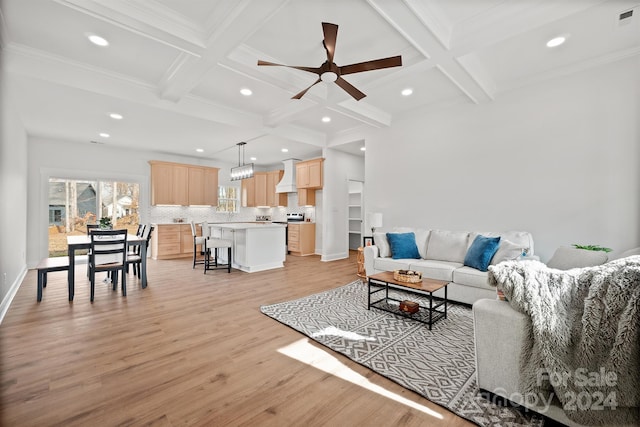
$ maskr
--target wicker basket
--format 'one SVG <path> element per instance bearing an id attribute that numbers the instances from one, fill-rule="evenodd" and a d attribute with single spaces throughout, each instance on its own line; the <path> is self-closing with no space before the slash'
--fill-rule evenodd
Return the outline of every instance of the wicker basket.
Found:
<path id="1" fill-rule="evenodd" d="M 419 283 L 422 279 L 422 273 L 417 271 L 409 270 L 394 270 L 393 275 L 394 279 L 401 282 L 410 283 Z"/>

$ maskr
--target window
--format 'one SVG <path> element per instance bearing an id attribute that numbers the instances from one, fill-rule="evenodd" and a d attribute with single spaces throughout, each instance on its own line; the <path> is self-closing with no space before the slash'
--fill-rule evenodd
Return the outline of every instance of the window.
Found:
<path id="1" fill-rule="evenodd" d="M 135 234 L 139 223 L 138 207 L 139 197 L 139 184 L 131 183 L 107 181 L 73 180 L 51 178 L 49 181 L 49 256 L 65 256 L 67 252 L 66 236 L 71 235 L 85 234 L 87 230 L 86 224 L 95 224 L 103 217 L 110 217 L 115 228 L 126 229 Z"/>
<path id="2" fill-rule="evenodd" d="M 238 211 L 238 196 L 239 192 L 237 187 L 229 187 L 219 186 L 218 203 L 217 208 L 217 212 L 221 212 L 234 213 Z"/>

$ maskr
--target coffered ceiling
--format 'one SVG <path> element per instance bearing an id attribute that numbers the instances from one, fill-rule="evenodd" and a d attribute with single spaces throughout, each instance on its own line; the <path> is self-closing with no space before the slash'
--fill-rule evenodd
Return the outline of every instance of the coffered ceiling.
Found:
<path id="1" fill-rule="evenodd" d="M 247 141 L 246 158 L 255 157 L 258 165 L 271 165 L 289 157 L 307 158 L 319 155 L 323 147 L 334 147 L 360 155 L 365 130 L 391 126 L 397 117 L 419 109 L 424 113 L 462 103 L 479 105 L 494 102 L 506 91 L 639 54 L 640 50 L 640 7 L 637 0 L 517 0 L 21 0 L 0 0 L 2 63 L 12 96 L 29 135 L 59 138 L 85 144 L 95 141 L 116 147 L 137 148 L 237 163 L 236 142 Z M 334 62 L 339 66 L 402 54 L 403 66 L 349 75 L 343 77 L 368 96 L 358 102 L 333 83 L 318 83 L 298 101 L 290 98 L 316 80 L 317 75 L 285 67 L 257 67 L 257 59 L 290 65 L 318 67 L 326 60 L 321 22 L 339 24 Z M 97 34 L 110 42 L 106 48 L 89 43 L 87 34 Z M 568 40 L 558 48 L 547 48 L 546 41 L 561 34 Z M 633 9 L 633 16 L 621 21 L 620 14 Z M 124 115 L 122 121 L 109 118 L 112 111 Z M 244 87 L 252 91 L 251 97 L 239 94 Z M 406 87 L 414 91 L 409 97 L 400 93 Z"/>

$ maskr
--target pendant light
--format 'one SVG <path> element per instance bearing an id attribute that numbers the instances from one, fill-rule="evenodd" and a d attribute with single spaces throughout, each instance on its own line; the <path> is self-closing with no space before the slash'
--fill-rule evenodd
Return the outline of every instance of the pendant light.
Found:
<path id="1" fill-rule="evenodd" d="M 238 166 L 231 168 L 231 181 L 240 180 L 253 177 L 254 175 L 254 163 L 246 164 L 244 162 L 244 151 L 246 142 L 240 142 L 236 144 L 238 147 Z"/>

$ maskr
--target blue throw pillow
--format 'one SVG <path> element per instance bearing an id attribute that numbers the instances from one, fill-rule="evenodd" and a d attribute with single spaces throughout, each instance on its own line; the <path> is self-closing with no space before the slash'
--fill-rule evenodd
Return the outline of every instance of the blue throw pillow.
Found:
<path id="1" fill-rule="evenodd" d="M 464 259 L 464 265 L 475 268 L 481 271 L 486 272 L 488 269 L 489 264 L 492 258 L 498 249 L 500 241 L 500 237 L 487 237 L 480 235 L 478 235 L 469 248 Z"/>
<path id="2" fill-rule="evenodd" d="M 387 233 L 387 238 L 391 249 L 392 259 L 419 259 L 420 255 L 415 240 L 415 235 L 412 231 L 408 233 Z"/>

